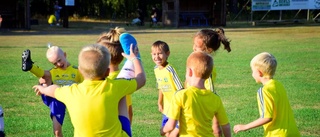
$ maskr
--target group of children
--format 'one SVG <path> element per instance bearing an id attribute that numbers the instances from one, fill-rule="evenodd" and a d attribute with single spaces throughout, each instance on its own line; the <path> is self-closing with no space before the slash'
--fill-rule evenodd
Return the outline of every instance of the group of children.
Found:
<path id="1" fill-rule="evenodd" d="M 142 65 L 136 40 L 122 28 L 115 28 L 100 35 L 96 43 L 82 48 L 78 58 L 78 68 L 71 65 L 66 58 L 66 54 L 59 47 L 53 46 L 48 49 L 47 58 L 55 67 L 50 70 L 43 70 L 32 64 L 30 50 L 24 51 L 22 58 L 22 70 L 31 72 L 40 78 L 39 84 L 33 87 L 36 93 L 41 95 L 44 103 L 50 107 L 55 136 L 62 136 L 61 127 L 65 112 L 65 105 L 69 112 L 74 129 L 74 136 L 131 136 L 132 108 L 132 103 L 130 94 L 143 87 L 146 81 L 146 76 Z M 160 134 L 170 137 L 177 136 L 231 136 L 231 130 L 227 114 L 222 101 L 214 89 L 214 84 L 216 77 L 216 69 L 212 55 L 220 48 L 221 42 L 227 51 L 231 52 L 230 42 L 225 36 L 222 27 L 215 30 L 209 29 L 200 30 L 194 37 L 193 51 L 187 59 L 186 66 L 185 83 L 180 80 L 174 68 L 168 61 L 170 53 L 168 44 L 163 41 L 157 41 L 152 44 L 151 49 L 152 60 L 155 64 L 154 70 L 158 92 L 158 109 L 162 114 L 162 120 Z M 260 114 L 260 118 L 246 125 L 235 125 L 232 131 L 236 133 L 263 125 L 265 136 L 300 136 L 293 115 L 285 90 L 281 83 L 273 79 L 277 64 L 276 59 L 270 53 L 264 52 L 255 56 L 250 63 L 253 77 L 257 83 L 262 83 L 263 87 L 259 89 L 257 96 Z M 124 57 L 127 59 L 121 70 L 119 66 Z"/>

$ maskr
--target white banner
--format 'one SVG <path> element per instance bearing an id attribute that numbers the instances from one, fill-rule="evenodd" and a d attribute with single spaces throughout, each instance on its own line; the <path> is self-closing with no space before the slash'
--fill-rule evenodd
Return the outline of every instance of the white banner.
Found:
<path id="1" fill-rule="evenodd" d="M 252 0 L 252 11 L 257 11 L 276 10 L 291 10 L 308 9 L 320 9 L 320 0 Z"/>

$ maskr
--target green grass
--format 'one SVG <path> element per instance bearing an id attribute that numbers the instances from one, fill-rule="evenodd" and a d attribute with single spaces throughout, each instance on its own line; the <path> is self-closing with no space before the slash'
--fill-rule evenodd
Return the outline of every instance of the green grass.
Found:
<path id="1" fill-rule="evenodd" d="M 275 77 L 285 85 L 299 130 L 304 137 L 315 137 L 320 135 L 320 66 L 320 37 L 319 32 L 320 26 L 297 26 L 283 27 L 285 26 L 235 28 L 229 27 L 225 29 L 227 37 L 231 39 L 232 52 L 228 53 L 222 47 L 214 56 L 217 73 L 216 89 L 223 101 L 232 127 L 236 124 L 251 122 L 259 117 L 256 98 L 256 91 L 261 85 L 255 83 L 251 75 L 249 63 L 253 56 L 264 51 L 274 54 L 278 61 L 278 66 Z M 32 60 L 42 68 L 47 69 L 52 66 L 45 57 L 46 47 L 48 42 L 62 47 L 67 53 L 68 60 L 73 64 L 77 65 L 77 56 L 82 46 L 94 43 L 100 33 L 109 27 L 104 24 L 97 24 L 91 27 L 84 24 L 73 26 L 68 29 L 58 28 L 41 28 L 37 26 L 30 32 L 17 31 L 11 32 L 0 32 L 0 67 L 0 105 L 4 108 L 5 128 L 8 137 L 47 137 L 52 136 L 51 121 L 49 117 L 49 109 L 41 102 L 41 98 L 35 95 L 32 89 L 33 85 L 37 84 L 37 79 L 30 73 L 21 71 L 21 52 L 27 48 L 32 51 Z M 150 46 L 155 40 L 163 40 L 169 44 L 171 52 L 169 62 L 174 66 L 180 77 L 184 82 L 185 64 L 186 57 L 192 52 L 192 37 L 199 28 L 193 29 L 177 29 L 160 27 L 156 29 L 130 27 L 126 29 L 135 36 L 138 42 L 147 77 L 147 83 L 142 89 L 133 94 L 133 109 L 134 115 L 132 129 L 133 135 L 139 137 L 150 137 L 159 136 L 159 129 L 162 115 L 157 111 L 157 93 L 153 71 L 154 64 L 151 59 Z M 252 130 L 232 135 L 243 137 L 254 137 L 263 135 L 263 129 L 260 127 Z M 65 118 L 63 132 L 66 137 L 73 136 L 73 128 L 69 116 Z M 81 26 L 87 27 L 81 30 Z"/>

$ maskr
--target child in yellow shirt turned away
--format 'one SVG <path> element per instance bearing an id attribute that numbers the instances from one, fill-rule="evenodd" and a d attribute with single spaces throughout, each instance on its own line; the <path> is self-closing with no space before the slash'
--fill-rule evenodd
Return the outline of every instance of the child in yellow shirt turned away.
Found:
<path id="1" fill-rule="evenodd" d="M 85 80 L 79 84 L 74 84 L 70 86 L 59 87 L 58 85 L 52 85 L 48 87 L 44 87 L 40 85 L 34 85 L 35 92 L 47 95 L 55 98 L 65 104 L 69 112 L 72 123 L 74 127 L 74 136 L 76 137 L 81 136 L 92 137 L 96 136 L 123 137 L 129 136 L 130 132 L 122 128 L 123 123 L 130 128 L 130 122 L 127 115 L 122 116 L 118 114 L 118 104 L 121 98 L 128 94 L 131 94 L 145 85 L 146 79 L 145 73 L 140 60 L 137 57 L 136 53 L 134 53 L 131 46 L 130 55 L 123 54 L 124 57 L 133 62 L 135 71 L 135 78 L 131 79 L 113 79 L 106 78 L 109 74 L 110 53 L 109 53 L 108 49 L 103 46 L 96 44 L 83 47 L 78 57 L 79 65 L 79 69 Z M 127 109 L 125 105 L 125 109 Z"/>
<path id="2" fill-rule="evenodd" d="M 225 109 L 219 96 L 218 96 L 210 90 L 205 88 L 205 80 L 211 75 L 213 67 L 213 60 L 211 56 L 203 52 L 197 51 L 191 53 L 187 60 L 186 71 L 186 80 L 189 85 L 187 88 L 176 93 L 173 97 L 167 116 L 169 120 L 161 130 L 162 133 L 167 133 L 172 131 L 175 127 L 178 120 L 179 122 L 179 133 L 180 137 L 188 136 L 188 137 L 192 136 L 196 137 L 200 136 L 207 137 L 214 137 L 213 126 L 214 118 L 215 116 L 222 128 L 222 131 L 225 137 L 230 137 L 231 135 L 230 126 Z"/>
<path id="3" fill-rule="evenodd" d="M 257 101 L 259 109 L 260 117 L 257 119 L 247 124 L 241 124 L 235 125 L 233 129 L 235 133 L 248 130 L 256 127 L 263 126 L 264 130 L 264 136 L 269 137 L 273 137 L 277 136 L 282 137 L 301 137 L 297 127 L 294 117 L 288 98 L 287 93 L 283 85 L 278 81 L 273 78 L 276 70 L 277 64 L 276 58 L 272 54 L 264 52 L 257 55 L 251 60 L 250 65 L 252 72 L 252 76 L 257 83 L 261 83 L 263 86 L 258 90 L 257 95 Z"/>

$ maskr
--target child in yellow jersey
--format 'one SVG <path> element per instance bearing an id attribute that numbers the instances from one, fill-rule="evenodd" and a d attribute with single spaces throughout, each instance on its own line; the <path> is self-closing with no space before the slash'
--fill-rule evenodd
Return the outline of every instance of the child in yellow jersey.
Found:
<path id="1" fill-rule="evenodd" d="M 81 136 L 90 137 L 100 136 L 107 137 L 114 137 L 129 136 L 130 133 L 122 129 L 122 123 L 119 121 L 124 121 L 129 122 L 128 115 L 119 116 L 118 111 L 118 103 L 122 97 L 128 94 L 131 94 L 145 85 L 146 79 L 145 73 L 140 60 L 137 57 L 137 53 L 134 53 L 131 47 L 130 55 L 122 54 L 124 57 L 133 62 L 135 71 L 135 79 L 114 79 L 106 78 L 109 74 L 110 54 L 107 48 L 98 44 L 92 44 L 81 49 L 78 60 L 79 62 L 79 69 L 85 80 L 79 84 L 74 84 L 70 86 L 59 87 L 58 85 L 52 85 L 48 87 L 44 87 L 40 85 L 34 85 L 35 92 L 53 97 L 65 104 L 68 110 L 74 129 L 74 136 L 77 137 Z M 127 109 L 126 107 L 122 109 Z"/>
<path id="2" fill-rule="evenodd" d="M 169 119 L 165 126 L 161 130 L 161 132 L 166 133 L 171 132 L 175 127 L 178 120 L 179 122 L 179 133 L 180 137 L 188 136 L 192 136 L 196 137 L 200 136 L 207 137 L 214 136 L 212 124 L 215 116 L 221 125 L 223 133 L 225 137 L 230 137 L 231 135 L 230 126 L 225 109 L 219 96 L 218 96 L 210 90 L 205 88 L 205 80 L 208 79 L 212 72 L 213 66 L 213 60 L 211 56 L 203 52 L 196 51 L 191 53 L 187 60 L 186 67 L 186 73 L 185 77 L 189 85 L 189 87 L 176 93 L 173 97 L 169 110 L 167 113 Z"/>
<path id="3" fill-rule="evenodd" d="M 196 51 L 201 51 L 205 52 L 209 54 L 215 54 L 216 52 L 220 47 L 221 43 L 224 45 L 224 49 L 225 49 L 229 52 L 231 52 L 230 43 L 230 41 L 225 37 L 223 28 L 217 28 L 216 30 L 208 29 L 203 29 L 197 32 L 194 37 L 193 44 L 193 50 Z M 214 66 L 212 70 L 212 72 L 209 78 L 207 80 L 206 78 L 205 85 L 206 89 L 210 90 L 216 93 L 216 91 L 214 91 L 214 83 L 216 79 L 217 74 L 216 71 L 216 67 Z M 215 122 L 214 123 L 214 130 L 215 136 L 221 136 L 221 130 L 219 126 L 219 123 Z M 187 88 L 188 84 L 188 82 L 186 85 Z"/>
<path id="4" fill-rule="evenodd" d="M 110 73 L 108 77 L 111 79 L 119 78 L 119 77 L 120 72 L 119 66 L 123 59 L 122 52 L 124 52 L 121 45 L 119 36 L 126 31 L 124 28 L 114 27 L 116 28 L 112 28 L 107 32 L 103 32 L 99 37 L 97 41 L 97 43 L 106 47 L 109 51 L 111 55 L 110 66 L 109 64 L 110 72 Z M 125 100 L 123 98 L 119 103 L 119 108 L 123 108 L 122 107 L 121 105 L 125 103 L 126 106 L 127 104 L 128 110 L 126 111 L 129 115 L 130 123 L 132 123 L 133 114 L 132 103 L 131 95 L 126 95 Z M 126 73 L 129 71 L 121 71 L 122 73 Z M 128 63 L 127 61 L 125 64 Z M 120 77 L 120 78 L 124 78 L 122 77 Z"/>
<path id="5" fill-rule="evenodd" d="M 25 71 L 29 71 L 38 77 L 43 77 L 39 80 L 41 84 L 51 85 L 52 84 L 56 84 L 60 86 L 69 86 L 73 84 L 74 83 L 79 83 L 83 81 L 83 78 L 79 71 L 77 67 L 72 65 L 67 61 L 66 57 L 66 53 L 60 48 L 56 46 L 53 46 L 48 49 L 46 54 L 48 61 L 54 65 L 55 67 L 49 70 L 50 71 L 45 71 L 38 67 L 33 65 L 33 63 L 31 60 L 31 51 L 29 50 L 25 50 L 23 54 L 24 55 L 22 59 L 23 60 L 22 64 L 22 70 L 25 66 L 25 68 L 29 68 L 29 70 L 26 69 Z M 66 106 L 61 102 L 53 98 L 43 95 L 42 94 L 42 99 L 45 105 L 47 105 L 50 109 L 50 116 L 52 120 L 53 124 L 53 132 L 56 137 L 61 137 L 63 136 L 62 132 L 62 128 L 63 122 L 65 116 L 65 112 Z"/>
<path id="6" fill-rule="evenodd" d="M 176 92 L 182 89 L 183 89 L 183 85 L 179 77 L 174 68 L 173 66 L 168 63 L 168 58 L 170 54 L 170 52 L 168 44 L 162 41 L 158 41 L 154 42 L 151 48 L 151 53 L 153 62 L 157 65 L 154 67 L 154 71 L 157 84 L 158 94 L 158 109 L 163 115 L 161 128 L 163 127 L 168 120 L 168 118 L 165 114 L 167 113 L 172 97 Z M 179 130 L 177 125 L 177 128 L 171 132 L 166 134 L 166 136 L 178 136 Z"/>
<path id="7" fill-rule="evenodd" d="M 300 137 L 300 134 L 296 125 L 294 117 L 287 95 L 286 91 L 283 85 L 279 82 L 273 79 L 276 70 L 277 64 L 276 58 L 272 54 L 264 52 L 257 55 L 251 60 L 250 65 L 252 72 L 252 76 L 258 84 L 259 82 L 264 86 L 258 89 L 257 96 L 257 100 L 259 109 L 260 117 L 254 121 L 245 125 L 239 124 L 240 125 L 235 125 L 233 129 L 235 133 L 248 130 L 256 127 L 263 126 L 264 130 L 264 136 L 269 137 L 279 136 L 282 137 Z"/>

